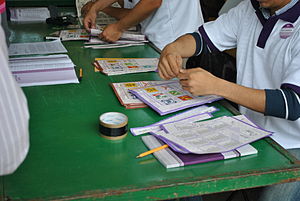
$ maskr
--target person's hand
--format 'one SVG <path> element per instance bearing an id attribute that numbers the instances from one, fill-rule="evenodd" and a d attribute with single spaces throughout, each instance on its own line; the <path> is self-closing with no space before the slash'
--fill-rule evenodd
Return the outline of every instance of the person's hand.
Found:
<path id="1" fill-rule="evenodd" d="M 96 23 L 97 13 L 94 9 L 90 9 L 86 14 L 84 17 L 83 23 L 86 30 L 90 32 L 90 29 L 92 29 L 96 28 Z"/>
<path id="2" fill-rule="evenodd" d="M 81 15 L 84 16 L 86 15 L 93 5 L 95 3 L 91 1 L 87 2 L 81 9 Z"/>
<path id="3" fill-rule="evenodd" d="M 158 71 L 161 78 L 167 80 L 176 77 L 179 73 L 180 68 L 181 70 L 182 64 L 182 58 L 180 55 L 172 45 L 173 44 L 168 44 L 163 50 L 160 57 L 158 67 Z"/>
<path id="4" fill-rule="evenodd" d="M 181 83 L 183 89 L 188 91 L 194 95 L 198 96 L 199 95 L 213 95 L 211 94 L 217 95 L 216 93 L 217 91 L 216 86 L 221 86 L 217 84 L 219 80 L 221 79 L 216 77 L 209 72 L 201 68 L 192 68 L 194 69 L 189 69 L 185 70 L 185 69 L 180 70 L 178 77 L 180 80 L 180 85 Z"/>
<path id="5" fill-rule="evenodd" d="M 117 23 L 113 23 L 115 24 L 111 24 L 105 27 L 103 31 L 100 33 L 99 38 L 104 41 L 110 42 L 114 42 L 118 40 L 121 36 L 123 32 L 119 27 Z"/>

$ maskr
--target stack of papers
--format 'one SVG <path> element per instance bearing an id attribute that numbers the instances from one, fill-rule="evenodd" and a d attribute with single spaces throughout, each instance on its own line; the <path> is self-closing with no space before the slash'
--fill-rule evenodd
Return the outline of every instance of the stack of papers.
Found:
<path id="1" fill-rule="evenodd" d="M 214 95 L 198 96 L 193 95 L 187 91 L 183 90 L 179 82 L 178 81 L 173 83 L 163 84 L 157 85 L 149 87 L 144 87 L 130 90 L 131 94 L 132 93 L 142 101 L 161 115 L 164 115 L 181 110 L 191 107 L 197 106 L 216 101 L 222 99 L 222 97 Z"/>
<path id="2" fill-rule="evenodd" d="M 174 81 L 139 81 L 137 82 L 130 82 L 112 83 L 111 85 L 120 103 L 128 109 L 140 108 L 147 107 L 147 105 L 145 104 L 136 97 L 136 96 L 129 92 L 130 89 L 135 89 L 141 87 L 151 86 L 164 83 L 169 83 Z"/>
<path id="3" fill-rule="evenodd" d="M 243 156 L 257 153 L 257 150 L 252 146 L 249 143 L 253 142 L 262 138 L 270 136 L 273 133 L 259 128 L 243 115 L 232 117 L 221 117 L 216 119 L 199 122 L 195 121 L 195 117 L 188 118 L 183 120 L 165 123 L 160 125 L 162 130 L 156 132 L 152 132 L 152 136 L 143 136 L 142 139 L 148 148 L 151 149 L 158 147 L 164 144 L 168 144 L 170 148 L 169 148 L 155 152 L 154 155 L 166 168 L 171 168 L 194 164 Z"/>
<path id="4" fill-rule="evenodd" d="M 50 16 L 50 13 L 48 9 L 49 8 L 41 7 L 32 8 L 34 7 L 29 7 L 27 8 L 10 8 L 10 20 L 16 22 L 45 22 L 47 18 L 51 17 Z"/>
<path id="5" fill-rule="evenodd" d="M 96 58 L 94 64 L 96 73 L 97 72 L 101 72 L 109 76 L 114 75 L 120 75 L 125 74 L 138 73 L 156 71 L 158 64 L 159 59 L 157 58 Z"/>
<path id="6" fill-rule="evenodd" d="M 143 45 L 148 42 L 149 42 L 144 35 L 138 32 L 133 32 L 127 31 L 129 32 L 124 32 L 119 40 L 111 43 L 109 43 L 98 38 L 98 35 L 102 32 L 103 28 L 99 28 L 101 29 L 91 29 L 91 36 L 92 36 L 89 41 L 90 42 L 86 42 L 84 47 L 86 48 L 99 49 L 116 48 L 134 46 Z"/>
<path id="7" fill-rule="evenodd" d="M 44 42 L 22 43 L 14 43 L 10 44 L 8 52 L 9 52 L 9 56 L 25 55 L 42 54 L 62 53 L 66 53 L 67 51 L 65 47 L 63 45 L 60 40 L 54 40 L 56 41 Z"/>
<path id="8" fill-rule="evenodd" d="M 123 39 L 131 41 L 145 41 L 147 40 L 145 35 L 141 34 L 142 33 L 132 32 L 125 32 L 121 35 L 120 39 Z M 93 36 L 97 36 L 104 30 L 98 29 L 91 29 L 91 33 L 89 33 Z"/>
<path id="9" fill-rule="evenodd" d="M 65 54 L 60 54 L 58 55 L 39 56 L 31 57 L 26 57 L 10 58 L 9 61 L 10 68 L 16 80 L 20 86 L 28 86 L 49 85 L 57 84 L 74 83 L 79 83 L 75 72 L 74 65 L 70 58 Z"/>

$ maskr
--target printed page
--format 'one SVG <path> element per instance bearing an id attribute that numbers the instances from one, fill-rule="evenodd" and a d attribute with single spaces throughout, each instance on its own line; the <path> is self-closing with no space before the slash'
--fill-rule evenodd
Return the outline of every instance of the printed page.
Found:
<path id="1" fill-rule="evenodd" d="M 270 136 L 273 132 L 263 130 L 231 117 L 221 117 L 219 118 L 202 122 L 181 124 L 176 122 L 162 125 L 167 134 L 161 133 L 162 137 L 173 142 L 174 143 L 183 147 L 190 151 L 192 153 L 201 154 L 214 153 L 227 152 L 265 137 Z"/>
<path id="2" fill-rule="evenodd" d="M 163 124 L 181 120 L 183 119 L 187 119 L 189 117 L 205 113 L 212 113 L 216 111 L 217 109 L 214 107 L 209 107 L 205 105 L 203 105 L 178 114 L 171 117 L 148 126 L 132 128 L 130 130 L 131 132 L 134 136 L 152 132 L 156 132 L 162 130 L 160 126 L 161 125 Z M 189 123 L 193 122 L 195 121 L 190 121 L 194 119 L 189 119 Z M 197 119 L 196 121 L 203 120 L 201 119 Z M 211 116 L 207 117 L 210 118 L 210 117 Z"/>
<path id="3" fill-rule="evenodd" d="M 60 33 L 60 39 L 63 41 L 82 40 L 88 41 L 89 39 L 89 33 L 84 29 L 75 29 L 73 30 L 62 30 Z"/>
<path id="4" fill-rule="evenodd" d="M 175 82 L 173 81 L 139 81 L 137 82 L 128 82 L 116 83 L 112 83 L 112 87 L 115 89 L 115 93 L 119 96 L 122 101 L 123 104 L 144 104 L 143 102 L 139 100 L 136 96 L 129 92 L 130 89 L 134 89 L 142 87 L 151 86 L 159 84 L 166 83 Z"/>
<path id="5" fill-rule="evenodd" d="M 131 90 L 137 97 L 161 115 L 169 114 L 170 113 L 191 107 L 201 105 L 222 99 L 222 97 L 214 95 L 202 96 L 194 96 L 187 91 L 183 90 L 179 82 L 174 83 L 163 85 L 159 85 L 151 87 L 147 87 Z"/>
<path id="6" fill-rule="evenodd" d="M 96 58 L 96 60 L 103 73 L 109 75 L 117 75 L 133 73 L 137 73 L 155 71 L 157 68 L 158 62 L 158 58 L 140 58 L 142 59 L 136 58 L 127 58 L 129 59 L 123 58 L 118 59 L 114 58 Z"/>
<path id="7" fill-rule="evenodd" d="M 63 45 L 60 40 L 53 40 L 55 41 L 46 42 L 42 42 L 22 43 L 14 43 L 10 44 L 9 49 L 9 56 L 24 55 L 42 54 L 61 53 L 66 53 L 67 51 L 65 47 Z"/>
<path id="8" fill-rule="evenodd" d="M 17 8 L 10 8 L 10 20 L 16 22 L 45 22 L 47 18 L 51 17 L 50 16 L 50 13 L 48 9 L 49 8 L 44 7 L 28 8 L 19 8 L 15 7 Z"/>

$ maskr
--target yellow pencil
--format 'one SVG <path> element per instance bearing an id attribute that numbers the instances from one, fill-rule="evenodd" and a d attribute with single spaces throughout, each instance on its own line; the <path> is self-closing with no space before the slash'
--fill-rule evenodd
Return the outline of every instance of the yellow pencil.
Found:
<path id="1" fill-rule="evenodd" d="M 83 76 L 83 72 L 81 67 L 79 71 L 79 81 L 81 81 Z"/>
<path id="2" fill-rule="evenodd" d="M 143 153 L 139 154 L 136 158 L 140 158 L 146 156 L 162 149 L 164 149 L 168 147 L 170 147 L 166 144 L 164 145 L 163 145 L 159 147 L 153 149 Z"/>

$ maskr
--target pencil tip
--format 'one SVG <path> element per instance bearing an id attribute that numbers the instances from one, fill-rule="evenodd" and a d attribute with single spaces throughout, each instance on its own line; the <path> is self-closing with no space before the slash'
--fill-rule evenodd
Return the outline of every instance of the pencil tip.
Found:
<path id="1" fill-rule="evenodd" d="M 140 158 L 140 156 L 136 156 L 136 158 Z"/>

